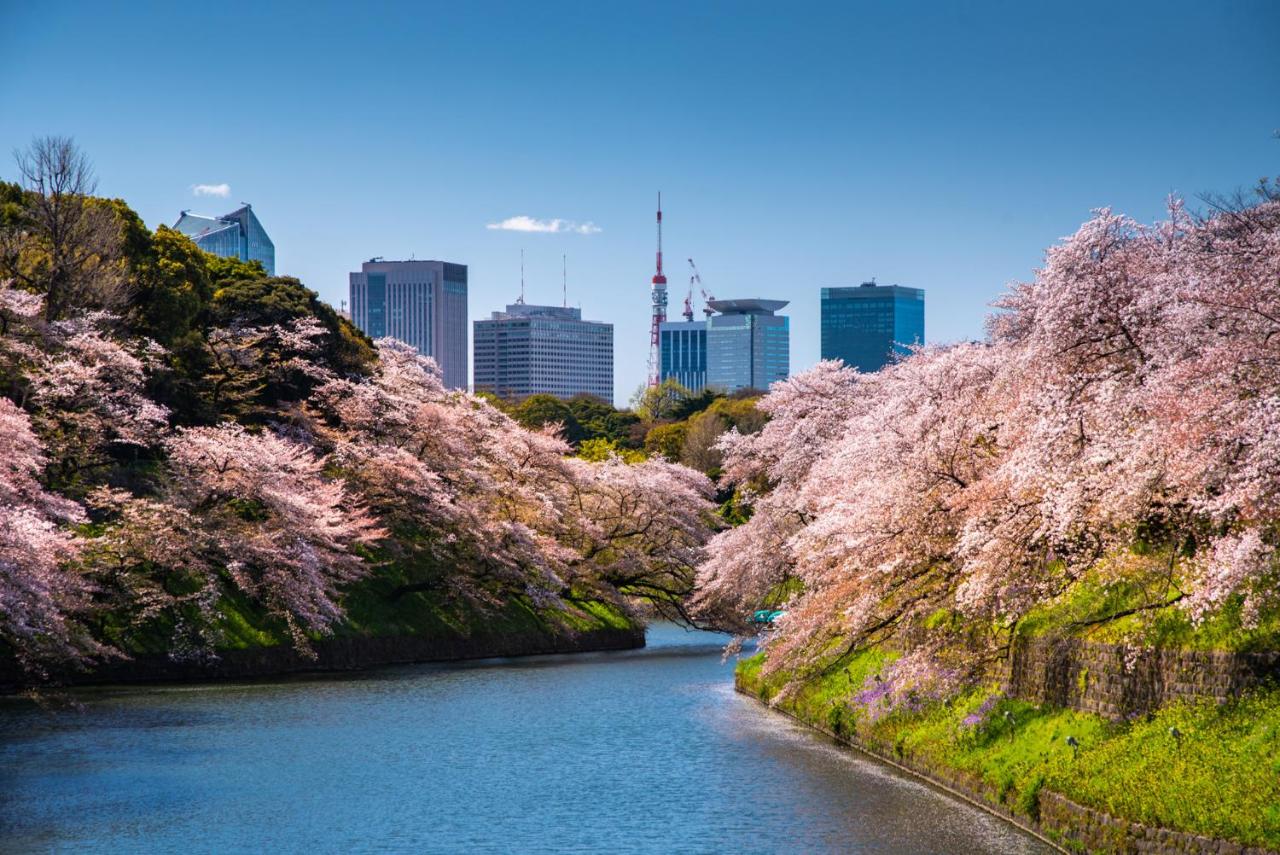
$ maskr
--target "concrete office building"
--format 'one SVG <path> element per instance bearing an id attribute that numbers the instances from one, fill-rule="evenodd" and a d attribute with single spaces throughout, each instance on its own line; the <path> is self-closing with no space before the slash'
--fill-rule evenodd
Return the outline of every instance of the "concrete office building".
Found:
<path id="1" fill-rule="evenodd" d="M 221 217 L 213 217 L 182 211 L 173 228 L 191 238 L 194 243 L 203 250 L 220 256 L 237 258 L 243 261 L 260 261 L 268 275 L 275 275 L 274 245 L 249 205 L 245 204 L 239 209 Z"/>
<path id="2" fill-rule="evenodd" d="M 707 384 L 707 323 L 703 321 L 672 322 L 662 322 L 659 327 L 660 345 L 660 380 L 672 378 L 691 391 L 700 392 Z"/>
<path id="3" fill-rule="evenodd" d="M 494 393 L 503 398 L 522 399 L 534 394 L 547 394 L 566 399 L 585 392 L 613 403 L 613 324 L 581 319 L 581 309 L 516 303 L 507 306 L 505 311 L 492 313 L 491 318 L 473 322 L 474 389 Z"/>
<path id="4" fill-rule="evenodd" d="M 924 290 L 895 285 L 883 286 L 868 282 L 856 287 L 823 288 L 821 292 L 821 359 L 839 359 L 863 372 L 874 372 L 893 361 L 896 356 L 906 354 L 910 346 L 924 343 L 924 308 L 925 294 Z"/>
<path id="5" fill-rule="evenodd" d="M 789 375 L 789 317 L 774 314 L 787 305 L 789 301 L 749 298 L 745 299 L 710 300 L 707 305 L 715 313 L 706 320 L 706 385 L 728 392 L 746 388 L 765 390 L 774 382 L 784 379 Z"/>
<path id="6" fill-rule="evenodd" d="M 372 338 L 393 337 L 413 346 L 422 354 L 434 358 L 440 367 L 445 386 L 466 389 L 468 380 L 467 347 L 467 266 L 434 260 L 387 261 L 375 258 L 363 264 L 361 271 L 349 273 L 350 312 L 353 323 Z"/>

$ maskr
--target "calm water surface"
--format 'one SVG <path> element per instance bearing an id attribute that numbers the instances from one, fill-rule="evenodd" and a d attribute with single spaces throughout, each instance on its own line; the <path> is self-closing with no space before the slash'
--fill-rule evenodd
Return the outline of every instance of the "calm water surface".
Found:
<path id="1" fill-rule="evenodd" d="M 0 851 L 135 852 L 750 852 L 1039 853 L 1046 847 L 981 812 L 832 744 L 731 690 L 731 664 L 721 663 L 719 637 L 659 625 L 643 651 L 401 668 L 354 678 L 172 688 L 135 688 L 77 692 L 80 709 L 46 712 L 12 701 L 0 705 Z"/>

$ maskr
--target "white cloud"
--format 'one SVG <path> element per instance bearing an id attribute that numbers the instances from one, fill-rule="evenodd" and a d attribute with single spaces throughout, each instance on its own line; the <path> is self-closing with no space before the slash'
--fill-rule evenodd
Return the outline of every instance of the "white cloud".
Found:
<path id="1" fill-rule="evenodd" d="M 228 197 L 230 194 L 230 186 L 226 183 L 218 184 L 194 184 L 191 188 L 194 196 L 207 196 Z"/>
<path id="2" fill-rule="evenodd" d="M 501 230 L 534 233 L 572 233 L 584 235 L 599 233 L 602 229 L 589 221 L 579 223 L 574 221 L 557 218 L 548 220 L 542 220 L 524 215 L 519 215 L 494 223 L 487 224 L 486 228 L 490 230 Z"/>

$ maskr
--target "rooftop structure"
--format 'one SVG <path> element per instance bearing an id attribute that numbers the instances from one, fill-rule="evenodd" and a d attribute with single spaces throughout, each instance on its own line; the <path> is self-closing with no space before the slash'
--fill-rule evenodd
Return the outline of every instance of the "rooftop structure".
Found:
<path id="1" fill-rule="evenodd" d="M 258 260 L 269 275 L 275 276 L 275 262 L 274 245 L 249 205 L 245 204 L 240 208 L 219 218 L 182 211 L 173 228 L 189 237 L 203 250 L 220 256 L 237 258 L 243 261 Z"/>
<path id="2" fill-rule="evenodd" d="M 789 301 L 755 298 L 708 300 L 708 306 L 714 313 L 706 321 L 706 385 L 730 392 L 745 388 L 765 390 L 773 383 L 789 376 L 789 317 L 774 314 L 787 305 Z"/>

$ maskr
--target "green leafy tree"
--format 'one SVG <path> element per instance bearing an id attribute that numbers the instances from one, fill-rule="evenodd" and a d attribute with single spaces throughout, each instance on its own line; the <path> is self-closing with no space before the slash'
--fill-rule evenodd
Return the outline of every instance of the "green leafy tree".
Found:
<path id="1" fill-rule="evenodd" d="M 726 423 L 725 429 L 733 427 L 743 434 L 752 434 L 762 429 L 768 420 L 768 416 L 756 406 L 760 396 L 738 397 L 719 398 L 708 407 L 706 411 L 721 417 Z"/>
<path id="2" fill-rule="evenodd" d="M 614 454 L 628 464 L 635 464 L 643 461 L 647 458 L 644 452 L 637 450 L 623 447 L 613 440 L 602 438 L 591 438 L 581 442 L 578 447 L 577 456 L 589 462 L 604 462 Z"/>
<path id="3" fill-rule="evenodd" d="M 137 331 L 169 347 L 199 332 L 201 315 L 209 305 L 213 295 L 213 287 L 205 256 L 186 236 L 162 225 L 143 245 L 129 253 L 136 280 L 131 307 L 131 321 Z"/>
<path id="4" fill-rule="evenodd" d="M 547 394 L 536 394 L 524 399 L 512 411 L 512 417 L 522 426 L 532 429 L 539 429 L 549 424 L 559 423 L 561 427 L 561 436 L 569 442 L 575 444 L 586 438 L 586 434 L 568 404 L 557 397 Z"/>
<path id="5" fill-rule="evenodd" d="M 688 389 L 673 378 L 667 378 L 658 385 L 639 388 L 632 399 L 632 409 L 639 418 L 648 422 L 654 422 L 675 419 L 679 410 L 692 394 Z"/>
<path id="6" fill-rule="evenodd" d="M 314 316 L 324 327 L 328 334 L 321 355 L 324 364 L 341 375 L 366 374 L 376 357 L 368 338 L 297 279 L 292 277 L 264 277 L 259 272 L 256 278 L 237 278 L 227 282 L 221 278 L 229 269 L 239 273 L 261 271 L 261 266 L 256 262 L 249 264 L 232 259 L 218 259 L 210 262 L 210 270 L 215 286 L 209 318 L 214 325 L 225 328 L 235 325 L 261 327 L 284 324 Z"/>
<path id="7" fill-rule="evenodd" d="M 691 392 L 673 408 L 670 417 L 675 420 L 685 420 L 709 408 L 716 402 L 724 398 L 723 393 L 713 387 L 708 387 L 697 393 Z"/>
<path id="8" fill-rule="evenodd" d="M 685 440 L 688 426 L 686 422 L 676 422 L 658 425 L 650 429 L 645 437 L 644 450 L 651 455 L 660 455 L 673 462 L 679 461 Z"/>
<path id="9" fill-rule="evenodd" d="M 567 404 L 588 438 L 600 438 L 607 439 L 627 448 L 638 449 L 640 444 L 633 436 L 634 428 L 641 423 L 639 417 L 629 411 L 616 409 L 608 402 L 590 394 L 580 394 L 570 398 Z"/>
<path id="10" fill-rule="evenodd" d="M 685 465 L 703 472 L 713 477 L 719 473 L 723 455 L 715 446 L 720 437 L 729 427 L 729 422 L 718 413 L 709 410 L 697 414 L 684 423 L 686 427 L 685 436 L 680 450 L 679 461 Z"/>

